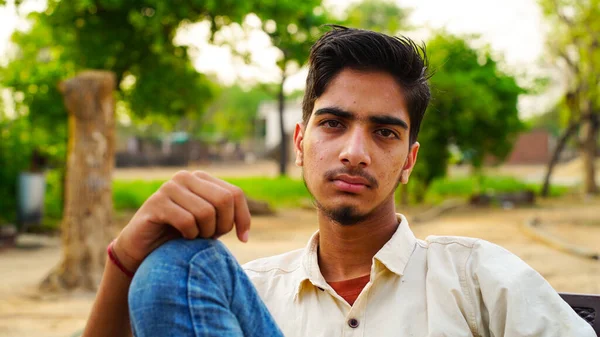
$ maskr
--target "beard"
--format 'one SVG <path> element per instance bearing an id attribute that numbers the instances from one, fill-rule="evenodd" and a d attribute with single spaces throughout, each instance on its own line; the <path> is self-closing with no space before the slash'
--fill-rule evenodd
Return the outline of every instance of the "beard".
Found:
<path id="1" fill-rule="evenodd" d="M 328 218 L 334 222 L 339 224 L 343 226 L 350 226 L 361 222 L 370 216 L 370 212 L 361 214 L 356 207 L 352 206 L 342 206 L 334 208 L 327 208 L 322 205 L 315 199 L 315 204 L 319 211 L 320 211 Z"/>
<path id="2" fill-rule="evenodd" d="M 312 197 L 313 203 L 318 210 L 328 218 L 334 222 L 339 224 L 342 226 L 351 226 L 362 222 L 367 219 L 383 205 L 387 201 L 390 196 L 386 198 L 379 204 L 371 210 L 364 212 L 360 212 L 356 206 L 344 205 L 332 208 L 326 207 L 318 201 L 306 182 L 304 170 L 302 170 L 302 174 L 303 182 L 309 193 Z M 401 170 L 400 174 L 393 189 L 390 194 L 392 198 L 396 189 L 400 183 L 400 179 L 404 170 Z"/>

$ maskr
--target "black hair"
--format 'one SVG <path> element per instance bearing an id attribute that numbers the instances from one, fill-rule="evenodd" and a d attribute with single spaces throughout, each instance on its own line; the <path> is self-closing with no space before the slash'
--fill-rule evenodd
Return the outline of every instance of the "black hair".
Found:
<path id="1" fill-rule="evenodd" d="M 424 45 L 420 46 L 407 37 L 395 37 L 371 31 L 344 27 L 337 25 L 329 25 L 333 28 L 324 34 L 311 48 L 309 59 L 309 68 L 302 108 L 303 112 L 303 123 L 307 123 L 314 107 L 315 100 L 323 94 L 327 86 L 340 71 L 347 68 L 366 71 L 382 71 L 390 74 L 395 78 L 402 88 L 404 93 L 410 120 L 410 132 L 409 141 L 410 145 L 416 142 L 422 120 L 431 97 L 428 81 L 430 76 L 428 72 L 428 62 Z"/>

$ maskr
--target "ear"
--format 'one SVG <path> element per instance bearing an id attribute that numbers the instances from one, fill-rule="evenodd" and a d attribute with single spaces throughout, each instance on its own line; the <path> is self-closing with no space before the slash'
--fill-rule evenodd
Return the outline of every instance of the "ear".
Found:
<path id="1" fill-rule="evenodd" d="M 413 169 L 417 159 L 418 151 L 421 145 L 417 142 L 415 142 L 411 147 L 407 156 L 407 158 L 404 164 L 402 174 L 400 178 L 400 182 L 404 184 L 407 184 L 409 180 L 409 177 Z"/>
<path id="2" fill-rule="evenodd" d="M 304 125 L 301 123 L 297 123 L 294 131 L 294 135 L 293 138 L 296 157 L 295 160 L 295 164 L 298 166 L 303 166 L 303 145 Z"/>

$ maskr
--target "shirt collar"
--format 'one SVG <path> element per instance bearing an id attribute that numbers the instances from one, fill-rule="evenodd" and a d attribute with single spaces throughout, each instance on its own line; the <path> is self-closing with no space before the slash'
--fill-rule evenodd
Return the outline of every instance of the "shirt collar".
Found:
<path id="1" fill-rule="evenodd" d="M 386 268 L 399 276 L 403 275 L 406 266 L 416 246 L 417 241 L 413 233 L 409 227 L 407 219 L 401 214 L 397 214 L 399 225 L 395 233 L 390 239 L 376 254 L 373 259 L 373 264 L 372 268 L 377 268 L 376 261 L 380 263 Z M 302 256 L 302 270 L 297 281 L 295 296 L 297 298 L 303 287 L 309 283 L 321 289 L 330 287 L 322 275 L 319 268 L 318 259 L 319 232 L 317 231 L 310 238 Z"/>

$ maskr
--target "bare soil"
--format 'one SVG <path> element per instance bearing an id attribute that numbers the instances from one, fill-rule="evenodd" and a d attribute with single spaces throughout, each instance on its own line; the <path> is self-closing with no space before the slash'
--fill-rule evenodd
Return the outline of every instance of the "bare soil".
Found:
<path id="1" fill-rule="evenodd" d="M 503 246 L 518 255 L 543 275 L 558 292 L 600 293 L 600 261 L 589 260 L 559 252 L 540 243 L 523 233 L 519 227 L 531 216 L 539 216 L 544 223 L 545 229 L 567 241 L 592 249 L 600 250 L 600 200 L 594 199 L 589 201 L 570 200 L 543 202 L 541 206 L 533 208 L 505 210 L 499 209 L 460 209 L 427 222 L 418 223 L 411 226 L 417 237 L 424 238 L 429 235 L 457 235 L 483 238 Z M 36 287 L 39 282 L 60 259 L 60 242 L 58 237 L 22 236 L 17 247 L 0 251 L 0 336 L 11 337 L 31 336 L 64 337 L 75 336 L 83 329 L 94 299 L 94 293 L 77 293 L 66 295 L 55 295 L 39 293 Z M 303 247 L 317 227 L 315 212 L 310 210 L 282 210 L 275 216 L 254 218 L 249 244 L 238 243 L 233 234 L 221 238 L 241 263 L 260 257 L 272 255 Z M 410 218 L 417 211 L 408 209 L 403 212 Z"/>

